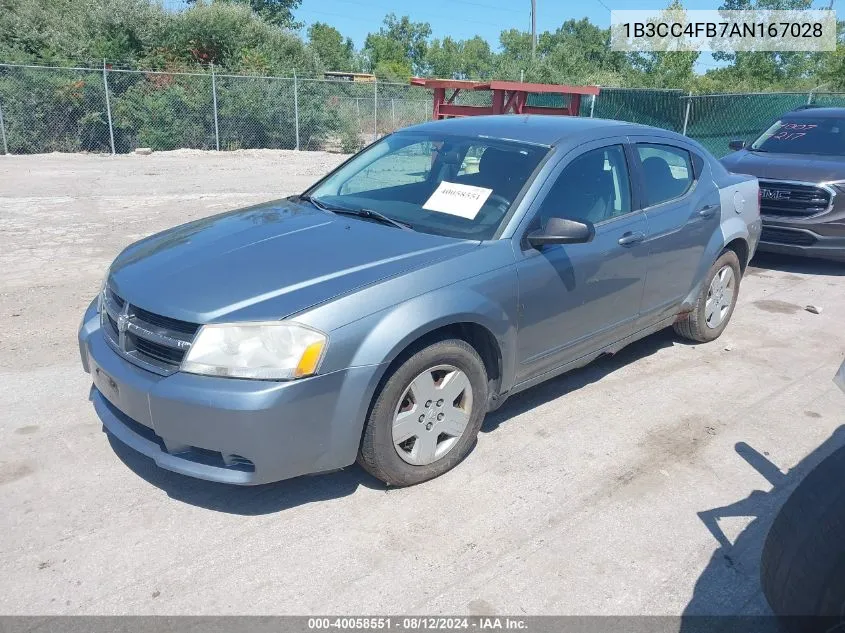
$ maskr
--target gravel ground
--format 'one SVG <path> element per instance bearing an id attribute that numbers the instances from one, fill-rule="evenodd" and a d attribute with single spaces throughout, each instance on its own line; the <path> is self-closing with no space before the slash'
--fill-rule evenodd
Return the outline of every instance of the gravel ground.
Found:
<path id="1" fill-rule="evenodd" d="M 155 231 L 205 215 L 297 192 L 341 160 L 341 155 L 270 151 L 215 153 L 180 151 L 146 156 L 0 156 L 0 493 L 3 499 L 0 520 L 0 614 L 430 613 L 595 614 L 766 613 L 757 578 L 759 553 L 766 527 L 793 483 L 826 453 L 845 443 L 845 398 L 831 382 L 845 349 L 845 266 L 780 258 L 758 259 L 744 280 L 735 317 L 719 342 L 688 346 L 664 331 L 635 344 L 620 353 L 516 396 L 488 418 L 475 450 L 460 467 L 439 479 L 411 489 L 388 490 L 357 468 L 248 489 L 205 483 L 158 470 L 150 461 L 107 439 L 87 398 L 90 380 L 78 364 L 75 334 L 84 308 L 95 293 L 108 263 L 125 245 Z M 751 448 L 791 477 L 775 490 L 755 467 Z M 803 309 L 808 303 L 824 307 L 818 316 Z"/>

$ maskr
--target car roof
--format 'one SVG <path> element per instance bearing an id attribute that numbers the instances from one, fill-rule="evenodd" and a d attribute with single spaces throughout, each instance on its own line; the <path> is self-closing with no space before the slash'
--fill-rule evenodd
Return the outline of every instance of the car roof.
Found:
<path id="1" fill-rule="evenodd" d="M 789 112 L 782 115 L 780 119 L 801 118 L 811 117 L 818 118 L 841 118 L 845 117 L 845 107 L 807 107 L 805 108 L 797 109 Z"/>
<path id="2" fill-rule="evenodd" d="M 610 135 L 623 135 L 636 132 L 672 136 L 676 134 L 659 128 L 613 120 L 570 116 L 548 115 L 522 115 L 507 114 L 464 117 L 432 121 L 408 127 L 400 131 L 426 132 L 470 136 L 480 136 L 502 140 L 510 140 L 540 145 L 553 146 L 564 140 L 569 141 L 588 140 L 592 137 L 598 137 Z M 608 131 L 612 134 L 601 134 Z"/>

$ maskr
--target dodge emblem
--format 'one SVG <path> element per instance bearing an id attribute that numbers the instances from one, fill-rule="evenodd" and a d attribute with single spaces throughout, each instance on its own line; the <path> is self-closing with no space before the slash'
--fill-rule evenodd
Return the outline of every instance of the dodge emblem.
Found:
<path id="1" fill-rule="evenodd" d="M 119 338 L 118 342 L 120 349 L 126 351 L 126 333 L 129 323 L 129 304 L 126 303 L 117 318 L 117 327 Z"/>

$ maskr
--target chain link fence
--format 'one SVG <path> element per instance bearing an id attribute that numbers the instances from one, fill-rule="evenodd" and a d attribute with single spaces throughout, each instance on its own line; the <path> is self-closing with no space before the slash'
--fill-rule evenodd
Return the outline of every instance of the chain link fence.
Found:
<path id="1" fill-rule="evenodd" d="M 312 78 L 243 76 L 220 73 L 142 71 L 111 68 L 64 68 L 0 64 L 0 148 L 4 153 L 21 154 L 52 152 L 99 152 L 128 153 L 141 146 L 163 151 L 182 148 L 221 150 L 264 148 L 353 152 L 384 134 L 431 118 L 432 91 L 405 84 L 336 81 Z M 845 93 L 776 93 L 688 95 L 678 90 L 603 88 L 597 98 L 582 97 L 579 116 L 631 121 L 677 131 L 699 141 L 718 157 L 728 152 L 728 142 L 736 137 L 750 141 L 782 113 L 807 104 L 845 106 Z M 462 91 L 454 102 L 467 105 L 490 105 L 491 93 Z M 530 95 L 531 105 L 568 106 L 561 95 Z"/>
<path id="2" fill-rule="evenodd" d="M 402 84 L 345 82 L 309 78 L 230 75 L 215 72 L 199 73 L 26 66 L 0 65 L 0 148 L 4 153 L 21 154 L 52 152 L 99 152 L 128 153 L 141 146 L 163 151 L 181 148 L 229 150 L 259 148 L 353 152 L 385 133 L 430 119 L 432 94 L 427 90 Z"/>

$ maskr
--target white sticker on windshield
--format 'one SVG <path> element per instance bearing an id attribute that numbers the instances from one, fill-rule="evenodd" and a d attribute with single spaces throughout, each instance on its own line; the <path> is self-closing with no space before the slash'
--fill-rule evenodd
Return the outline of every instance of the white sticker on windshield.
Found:
<path id="1" fill-rule="evenodd" d="M 492 189 L 442 181 L 437 188 L 423 206 L 424 209 L 458 216 L 469 219 L 474 219 L 485 202 L 492 192 Z"/>

